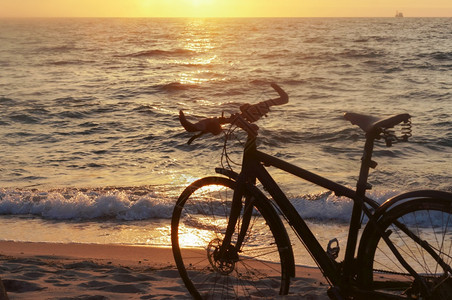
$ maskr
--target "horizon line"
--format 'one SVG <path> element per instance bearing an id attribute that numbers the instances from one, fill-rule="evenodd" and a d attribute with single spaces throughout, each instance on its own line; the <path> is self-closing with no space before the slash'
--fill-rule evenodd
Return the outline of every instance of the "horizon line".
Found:
<path id="1" fill-rule="evenodd" d="M 382 18 L 395 19 L 418 18 L 452 18 L 452 16 L 405 16 L 401 18 L 398 18 L 394 16 L 326 16 L 216 16 L 212 17 L 190 16 L 123 16 L 0 16 L 0 19 L 117 19 L 121 18 L 126 19 L 182 19 L 255 19 L 259 18 L 276 19 L 289 19 L 304 18 L 308 19 L 317 18 L 353 18 L 357 19 L 364 18 Z"/>

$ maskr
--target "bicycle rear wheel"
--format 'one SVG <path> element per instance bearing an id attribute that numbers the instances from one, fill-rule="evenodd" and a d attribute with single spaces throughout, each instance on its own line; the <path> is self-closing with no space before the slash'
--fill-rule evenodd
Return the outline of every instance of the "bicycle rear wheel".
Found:
<path id="1" fill-rule="evenodd" d="M 229 217 L 235 181 L 220 177 L 206 177 L 195 182 L 185 189 L 179 198 L 173 212 L 172 221 L 172 248 L 176 264 L 183 281 L 194 298 L 212 298 L 216 299 L 260 297 L 274 297 L 275 295 L 288 293 L 290 278 L 293 272 L 293 253 L 287 233 L 275 210 L 263 195 L 247 195 L 243 197 L 254 197 L 251 220 L 244 240 L 239 250 L 232 246 L 228 250 L 227 258 L 218 256 L 218 250 L 222 243 Z M 234 246 L 239 234 L 244 210 L 243 206 L 232 240 Z"/>
<path id="2" fill-rule="evenodd" d="M 361 272 L 359 279 L 365 288 L 371 290 L 397 296 L 408 299 L 450 299 L 452 292 L 452 274 L 451 270 L 452 256 L 452 200 L 424 198 L 409 201 L 399 205 L 385 213 L 378 222 L 379 226 L 392 242 L 401 255 L 412 269 L 420 276 L 425 283 L 424 287 L 413 277 L 394 255 L 385 242 L 375 230 L 361 242 L 365 247 L 364 252 L 360 253 L 362 265 L 360 263 Z M 423 246 L 422 243 L 428 243 L 428 247 Z"/>

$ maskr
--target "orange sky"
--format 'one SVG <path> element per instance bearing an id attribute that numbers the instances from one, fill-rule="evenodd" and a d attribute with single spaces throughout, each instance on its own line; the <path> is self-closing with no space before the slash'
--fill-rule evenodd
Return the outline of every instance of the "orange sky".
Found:
<path id="1" fill-rule="evenodd" d="M 0 0 L 0 17 L 392 17 L 397 10 L 403 12 L 406 17 L 452 17 L 452 0 L 277 0 L 144 0 Z"/>

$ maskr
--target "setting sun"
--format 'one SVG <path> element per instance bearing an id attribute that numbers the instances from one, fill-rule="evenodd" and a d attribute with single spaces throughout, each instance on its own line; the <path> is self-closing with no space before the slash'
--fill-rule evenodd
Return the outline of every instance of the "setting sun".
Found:
<path id="1" fill-rule="evenodd" d="M 214 1 L 210 0 L 187 0 L 193 4 L 191 5 L 198 6 L 199 6 L 207 4 L 210 4 Z"/>

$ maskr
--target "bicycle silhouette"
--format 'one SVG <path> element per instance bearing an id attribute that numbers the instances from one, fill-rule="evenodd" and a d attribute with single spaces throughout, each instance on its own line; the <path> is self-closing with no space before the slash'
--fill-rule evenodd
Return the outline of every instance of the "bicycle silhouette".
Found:
<path id="1" fill-rule="evenodd" d="M 364 132 L 366 137 L 356 191 L 263 152 L 257 150 L 258 128 L 254 123 L 269 112 L 270 106 L 288 103 L 288 96 L 277 84 L 271 84 L 280 97 L 251 105 L 242 105 L 241 111 L 228 117 L 207 118 L 191 124 L 180 111 L 180 122 L 187 131 L 197 133 L 188 143 L 206 133 L 217 135 L 223 132 L 222 124 L 232 124 L 231 129 L 225 133 L 226 141 L 238 127 L 247 133 L 240 173 L 227 168 L 217 168 L 215 172 L 223 176 L 205 177 L 194 182 L 183 191 L 176 203 L 172 217 L 172 248 L 177 268 L 187 288 L 194 298 L 245 298 L 258 297 L 271 298 L 289 293 L 290 281 L 295 275 L 295 260 L 291 243 L 283 221 L 291 227 L 319 267 L 330 286 L 327 292 L 330 299 L 452 299 L 452 261 L 452 194 L 440 191 L 423 190 L 405 193 L 387 200 L 382 205 L 365 195 L 370 186 L 368 182 L 369 170 L 377 165 L 372 159 L 375 139 L 384 139 L 388 147 L 398 140 L 407 140 L 411 135 L 410 114 L 400 114 L 386 118 L 350 113 L 345 113 L 345 119 L 359 126 Z M 334 238 L 324 249 L 281 189 L 265 168 L 269 166 L 279 169 L 331 191 L 336 195 L 350 198 L 354 201 L 343 262 L 337 260 L 340 245 Z M 400 123 L 402 128 L 401 136 L 397 137 L 392 128 Z M 360 236 L 359 231 L 363 224 L 363 215 L 368 220 Z M 195 247 L 185 247 L 187 238 Z"/>

